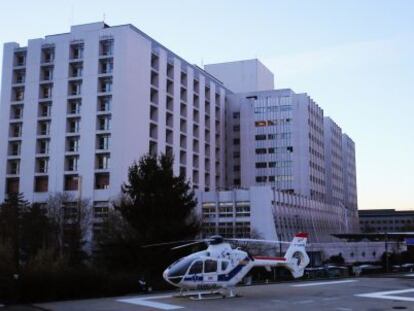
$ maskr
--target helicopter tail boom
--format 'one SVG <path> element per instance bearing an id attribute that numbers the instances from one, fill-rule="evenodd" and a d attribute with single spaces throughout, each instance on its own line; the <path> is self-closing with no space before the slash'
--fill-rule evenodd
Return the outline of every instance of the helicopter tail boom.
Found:
<path id="1" fill-rule="evenodd" d="M 308 234 L 303 232 L 296 234 L 286 252 L 284 257 L 279 257 L 257 256 L 254 257 L 254 266 L 263 266 L 267 268 L 274 267 L 285 267 L 292 273 L 293 277 L 297 278 L 303 276 L 305 267 L 309 264 L 309 257 L 306 252 L 305 248 L 307 240 Z"/>

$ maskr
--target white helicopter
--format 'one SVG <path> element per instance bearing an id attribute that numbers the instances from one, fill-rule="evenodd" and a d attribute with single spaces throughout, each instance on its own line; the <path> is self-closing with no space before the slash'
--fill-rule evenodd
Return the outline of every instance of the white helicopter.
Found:
<path id="1" fill-rule="evenodd" d="M 308 234 L 302 232 L 295 235 L 292 242 L 286 242 L 252 239 L 229 239 L 218 236 L 213 236 L 207 239 L 197 241 L 172 248 L 177 249 L 200 243 L 208 243 L 207 249 L 189 255 L 178 260 L 169 266 L 163 273 L 163 278 L 172 285 L 181 289 L 181 293 L 192 290 L 207 291 L 210 293 L 221 293 L 222 290 L 228 291 L 228 297 L 235 297 L 234 288 L 247 274 L 254 267 L 264 267 L 269 270 L 272 267 L 284 267 L 289 270 L 294 278 L 298 278 L 303 276 L 305 267 L 309 264 L 309 258 L 305 250 Z M 285 257 L 251 256 L 249 253 L 238 248 L 232 248 L 231 243 L 238 243 L 236 242 L 277 244 L 282 243 L 290 244 L 284 256 Z M 198 299 L 202 299 L 201 292 L 198 292 Z M 224 293 L 220 294 L 225 297 Z"/>

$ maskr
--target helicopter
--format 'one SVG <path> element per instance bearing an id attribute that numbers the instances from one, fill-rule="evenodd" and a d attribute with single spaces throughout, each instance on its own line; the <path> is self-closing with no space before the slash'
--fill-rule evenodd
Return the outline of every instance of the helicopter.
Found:
<path id="1" fill-rule="evenodd" d="M 305 248 L 308 236 L 307 233 L 301 232 L 296 234 L 291 242 L 285 242 L 268 240 L 250 239 L 238 239 L 224 238 L 220 236 L 213 236 L 209 238 L 201 240 L 194 240 L 189 243 L 171 248 L 177 249 L 200 243 L 205 243 L 208 245 L 207 249 L 193 253 L 178 260 L 171 264 L 163 273 L 163 278 L 172 285 L 180 289 L 182 296 L 185 291 L 203 291 L 210 293 L 221 293 L 222 297 L 227 297 L 223 292 L 227 291 L 229 298 L 235 297 L 234 288 L 248 273 L 253 267 L 265 267 L 268 271 L 272 267 L 283 267 L 290 271 L 293 277 L 296 278 L 303 276 L 305 267 L 309 264 L 309 257 L 306 252 Z M 252 243 L 277 244 L 284 243 L 289 245 L 283 257 L 257 256 L 253 256 L 247 252 L 238 247 L 234 248 L 231 245 L 236 243 Z M 202 293 L 198 292 L 198 299 L 202 299 Z M 171 243 L 160 243 L 155 245 L 165 244 L 172 244 Z"/>

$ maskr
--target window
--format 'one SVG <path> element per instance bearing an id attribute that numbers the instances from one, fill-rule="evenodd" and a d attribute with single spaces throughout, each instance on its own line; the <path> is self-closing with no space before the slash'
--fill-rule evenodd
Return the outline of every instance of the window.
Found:
<path id="1" fill-rule="evenodd" d="M 14 73 L 13 78 L 13 82 L 17 84 L 21 84 L 25 82 L 25 70 L 15 70 Z"/>
<path id="2" fill-rule="evenodd" d="M 110 154 L 98 154 L 96 157 L 96 169 L 107 169 L 109 168 L 110 158 Z"/>
<path id="3" fill-rule="evenodd" d="M 240 158 L 240 152 L 238 151 L 234 151 L 233 153 L 233 157 L 236 158 Z"/>
<path id="4" fill-rule="evenodd" d="M 256 154 L 266 154 L 266 148 L 258 148 L 255 150 Z"/>
<path id="5" fill-rule="evenodd" d="M 47 48 L 43 48 L 42 51 L 42 63 L 49 63 L 53 62 L 54 58 L 54 49 L 53 47 L 49 47 Z"/>
<path id="6" fill-rule="evenodd" d="M 20 166 L 20 160 L 9 160 L 8 163 L 8 167 L 7 174 L 13 175 L 17 175 L 19 174 Z"/>
<path id="7" fill-rule="evenodd" d="M 255 139 L 258 140 L 266 140 L 266 135 L 264 134 L 260 135 L 255 135 Z"/>
<path id="8" fill-rule="evenodd" d="M 14 177 L 12 178 L 7 178 L 6 181 L 6 192 L 7 194 L 14 193 L 18 193 L 19 191 L 19 178 Z"/>
<path id="9" fill-rule="evenodd" d="M 93 206 L 94 217 L 97 218 L 104 218 L 108 216 L 109 209 L 108 202 L 106 201 L 94 201 Z"/>
<path id="10" fill-rule="evenodd" d="M 113 91 L 112 90 L 112 78 L 100 78 L 99 81 L 99 87 L 98 91 L 104 93 Z"/>
<path id="11" fill-rule="evenodd" d="M 203 269 L 203 262 L 200 260 L 196 261 L 195 261 L 191 267 L 189 271 L 189 274 L 198 274 L 202 273 Z"/>
<path id="12" fill-rule="evenodd" d="M 239 172 L 240 170 L 240 165 L 234 165 L 233 169 L 235 172 Z"/>
<path id="13" fill-rule="evenodd" d="M 236 202 L 236 217 L 249 217 L 250 215 L 250 203 L 248 202 Z"/>
<path id="14" fill-rule="evenodd" d="M 22 133 L 22 124 L 20 123 L 10 124 L 10 132 L 9 136 L 14 138 L 16 137 L 20 137 Z"/>
<path id="15" fill-rule="evenodd" d="M 20 119 L 23 117 L 23 105 L 15 105 L 11 107 L 10 115 L 10 119 L 15 119 L 13 120 Z"/>
<path id="16" fill-rule="evenodd" d="M 14 65 L 17 66 L 25 66 L 26 56 L 26 52 L 24 51 L 16 53 L 15 54 Z"/>
<path id="17" fill-rule="evenodd" d="M 225 271 L 227 268 L 229 264 L 229 262 L 227 261 L 222 261 L 221 264 L 221 271 Z"/>
<path id="18" fill-rule="evenodd" d="M 46 85 L 42 85 L 40 88 L 40 98 L 43 99 L 50 99 L 52 96 L 52 85 L 50 84 Z"/>
<path id="19" fill-rule="evenodd" d="M 112 59 L 103 59 L 105 60 L 100 60 L 99 65 L 100 65 L 99 72 L 101 74 L 111 74 L 113 71 L 113 63 Z"/>
<path id="20" fill-rule="evenodd" d="M 98 150 L 108 150 L 110 145 L 110 135 L 97 135 L 97 146 L 96 146 Z"/>
<path id="21" fill-rule="evenodd" d="M 47 139 L 39 139 L 37 142 L 37 153 L 40 154 L 47 154 L 49 150 L 49 140 Z"/>
<path id="22" fill-rule="evenodd" d="M 67 132 L 70 133 L 78 133 L 80 129 L 80 119 L 72 118 L 67 120 Z"/>
<path id="23" fill-rule="evenodd" d="M 48 158 L 37 158 L 36 161 L 36 173 L 47 173 L 48 171 Z"/>
<path id="24" fill-rule="evenodd" d="M 239 138 L 235 138 L 234 140 L 233 138 L 233 144 L 238 145 L 240 145 L 240 139 Z"/>
<path id="25" fill-rule="evenodd" d="M 265 162 L 256 162 L 256 168 L 266 168 L 267 167 L 267 163 Z"/>
<path id="26" fill-rule="evenodd" d="M 78 78 L 82 77 L 83 69 L 83 64 L 81 63 L 71 63 L 69 66 L 69 77 L 74 78 Z"/>
<path id="27" fill-rule="evenodd" d="M 68 109 L 67 113 L 70 114 L 79 114 L 80 112 L 81 104 L 81 100 L 69 100 L 68 103 Z"/>
<path id="28" fill-rule="evenodd" d="M 83 43 L 78 43 L 76 44 L 72 44 L 70 47 L 70 59 L 73 60 L 78 60 L 83 58 L 83 52 L 84 48 Z"/>
<path id="29" fill-rule="evenodd" d="M 262 127 L 266 126 L 266 121 L 256 121 L 255 124 L 256 127 Z"/>
<path id="30" fill-rule="evenodd" d="M 78 190 L 78 175 L 65 175 L 64 180 L 64 190 L 67 191 L 74 191 Z"/>
<path id="31" fill-rule="evenodd" d="M 107 39 L 100 41 L 100 56 L 109 56 L 113 55 L 113 51 L 114 41 L 113 39 Z"/>
<path id="32" fill-rule="evenodd" d="M 79 157 L 77 156 L 67 156 L 66 159 L 66 165 L 65 170 L 68 171 L 77 171 L 78 169 L 78 163 Z"/>
<path id="33" fill-rule="evenodd" d="M 50 122 L 48 121 L 41 121 L 39 122 L 38 123 L 38 135 L 49 135 L 50 133 Z"/>
<path id="34" fill-rule="evenodd" d="M 233 112 L 233 119 L 240 119 L 240 112 Z"/>
<path id="35" fill-rule="evenodd" d="M 256 176 L 256 182 L 266 182 L 267 180 L 267 176 Z"/>
<path id="36" fill-rule="evenodd" d="M 79 144 L 79 137 L 69 137 L 67 138 L 66 151 L 71 152 L 78 152 Z"/>
<path id="37" fill-rule="evenodd" d="M 235 132 L 239 132 L 240 130 L 240 125 L 234 125 L 233 128 L 234 133 Z"/>
<path id="38" fill-rule="evenodd" d="M 15 156 L 20 155 L 21 143 L 20 141 L 16 142 L 9 142 L 9 148 L 8 155 Z"/>
<path id="39" fill-rule="evenodd" d="M 97 130 L 104 131 L 110 130 L 110 123 L 111 119 L 110 116 L 99 116 L 97 119 Z"/>
<path id="40" fill-rule="evenodd" d="M 22 87 L 18 87 L 20 88 L 13 88 L 12 99 L 14 101 L 23 101 L 24 99 L 24 88 Z"/>
<path id="41" fill-rule="evenodd" d="M 47 67 L 43 67 L 41 70 L 41 75 L 40 80 L 43 81 L 49 81 L 53 79 L 53 67 L 49 67 L 51 66 Z"/>
<path id="42" fill-rule="evenodd" d="M 212 273 L 217 272 L 217 261 L 208 259 L 204 261 L 204 272 L 207 273 Z"/>
<path id="43" fill-rule="evenodd" d="M 96 173 L 95 176 L 95 189 L 108 189 L 109 187 L 109 180 L 110 176 L 109 173 Z"/>
<path id="44" fill-rule="evenodd" d="M 81 90 L 82 82 L 80 81 L 71 81 L 73 82 L 69 82 L 69 91 L 68 89 L 69 96 L 77 96 L 81 95 Z"/>
<path id="45" fill-rule="evenodd" d="M 49 102 L 45 102 L 47 103 L 41 103 L 39 104 L 38 115 L 40 117 L 50 117 L 51 113 L 51 103 Z"/>
<path id="46" fill-rule="evenodd" d="M 96 109 L 100 112 L 107 112 L 111 110 L 111 106 L 112 98 L 111 96 L 100 96 L 98 100 L 98 109 Z"/>
<path id="47" fill-rule="evenodd" d="M 48 176 L 36 176 L 34 182 L 34 191 L 37 192 L 47 192 L 48 190 Z"/>

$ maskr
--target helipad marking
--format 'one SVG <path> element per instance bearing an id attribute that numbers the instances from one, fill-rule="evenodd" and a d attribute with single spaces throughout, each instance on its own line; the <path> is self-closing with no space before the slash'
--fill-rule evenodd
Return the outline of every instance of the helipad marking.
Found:
<path id="1" fill-rule="evenodd" d="M 357 280 L 343 280 L 341 281 L 320 282 L 316 282 L 300 284 L 290 285 L 293 287 L 300 287 L 317 286 L 324 285 L 341 284 L 346 283 L 357 282 Z"/>
<path id="2" fill-rule="evenodd" d="M 136 298 L 120 299 L 116 301 L 132 304 L 144 306 L 164 310 L 170 310 L 181 309 L 185 307 L 169 304 L 151 301 L 149 300 L 159 299 L 163 299 L 172 298 L 172 295 L 165 295 L 161 296 L 157 296 L 143 297 Z"/>
<path id="3" fill-rule="evenodd" d="M 380 292 L 376 292 L 364 294 L 358 294 L 354 296 L 370 298 L 385 299 L 394 300 L 405 301 L 414 302 L 414 297 L 412 297 L 396 296 L 399 294 L 410 293 L 414 292 L 414 289 L 407 289 L 403 290 L 385 291 Z"/>

